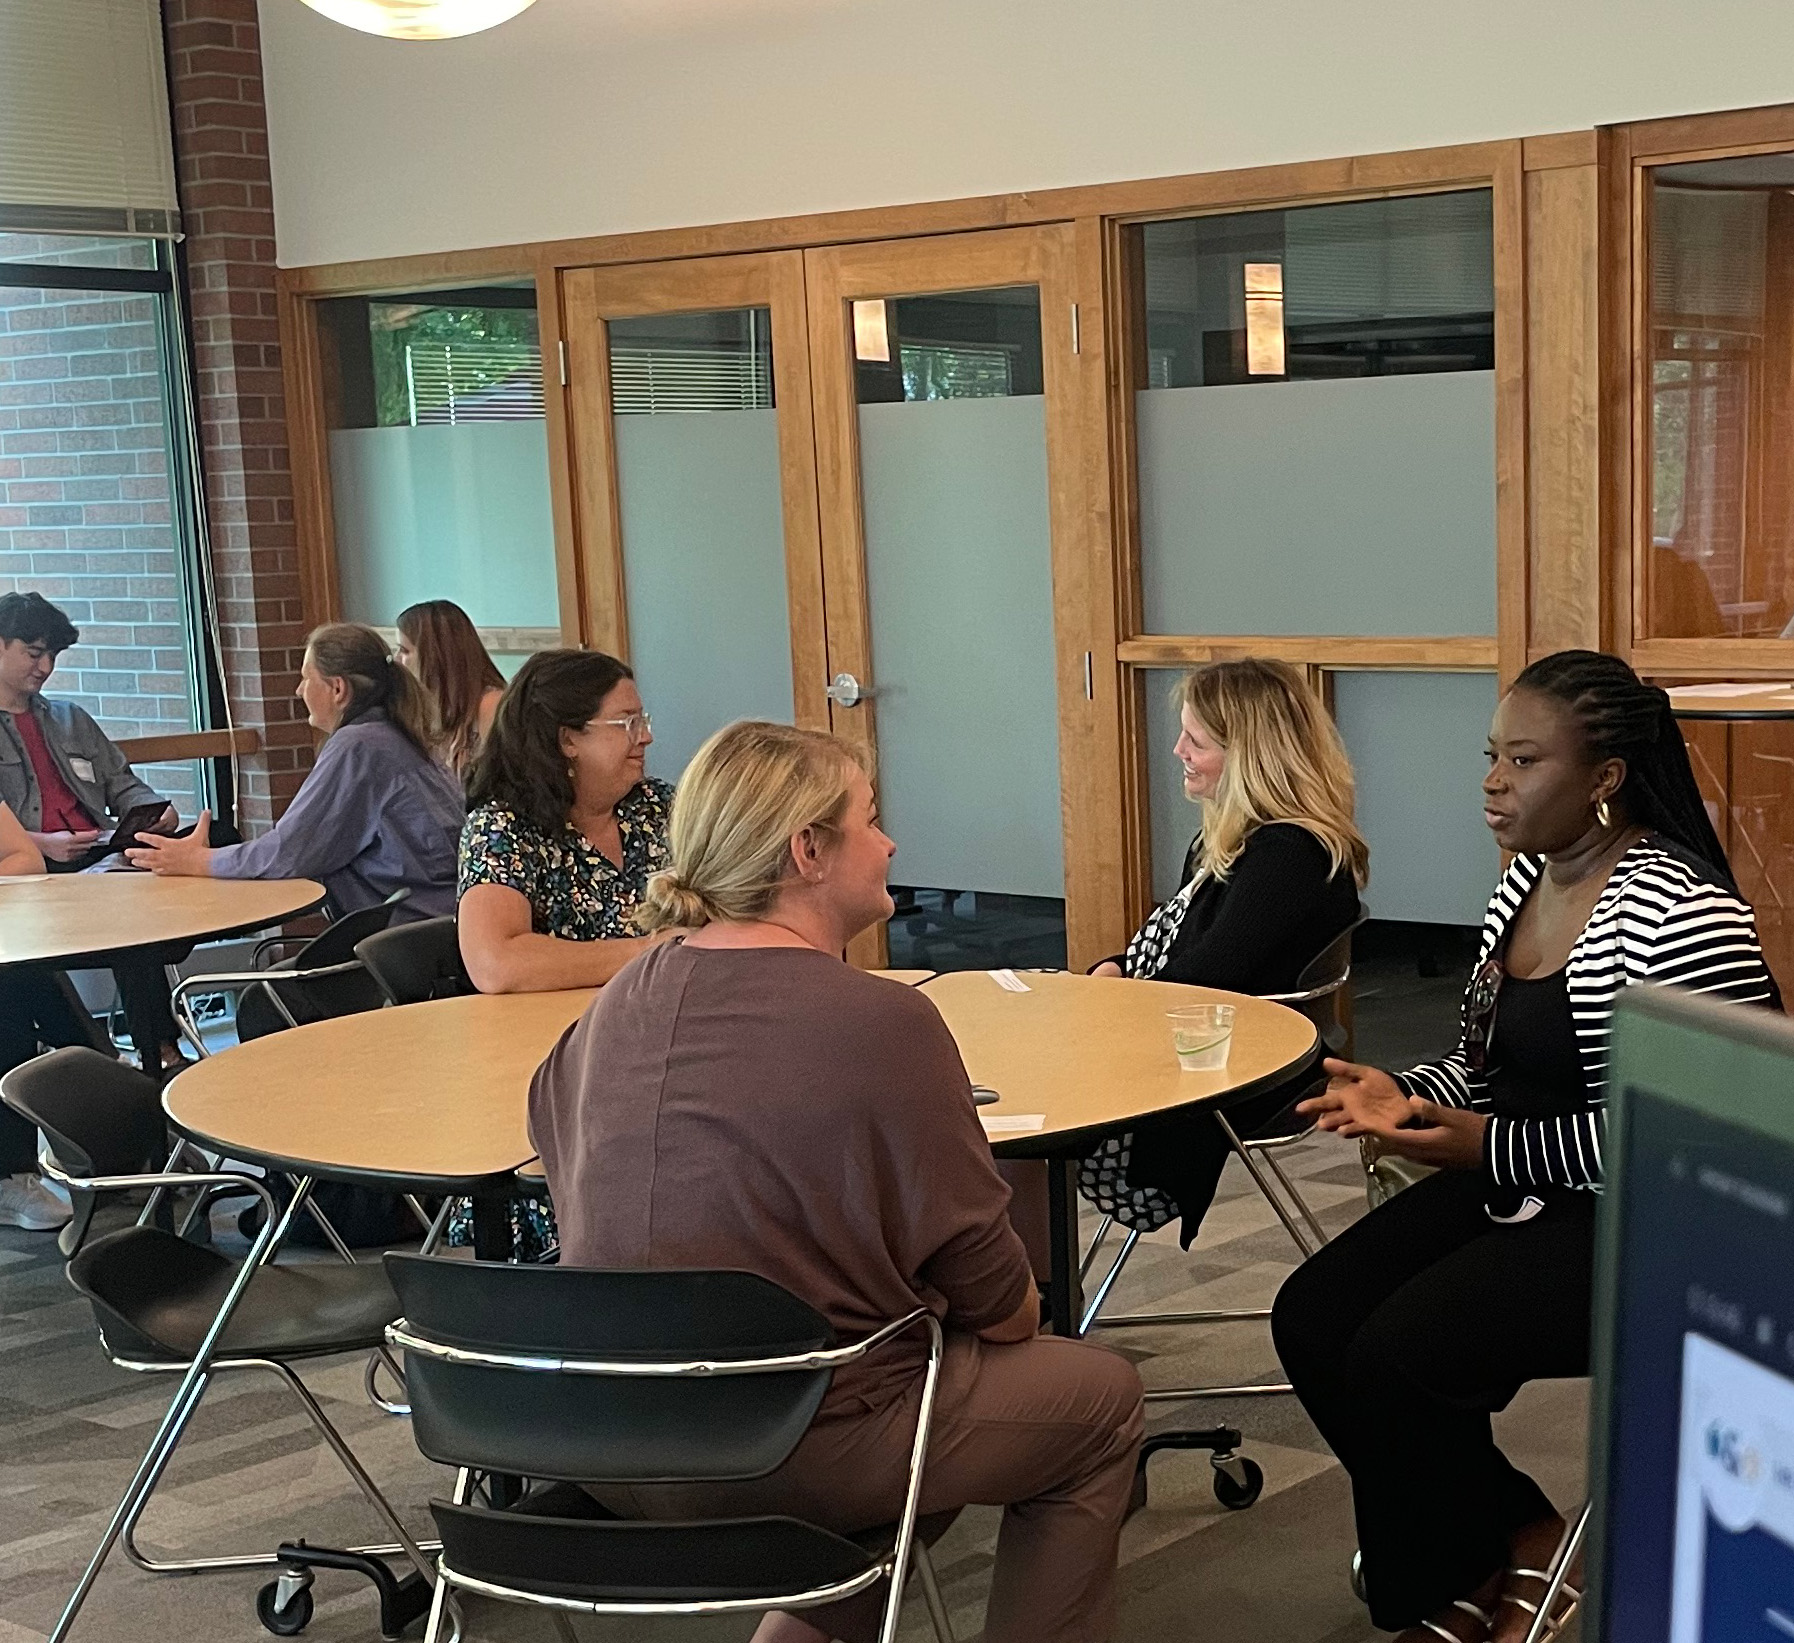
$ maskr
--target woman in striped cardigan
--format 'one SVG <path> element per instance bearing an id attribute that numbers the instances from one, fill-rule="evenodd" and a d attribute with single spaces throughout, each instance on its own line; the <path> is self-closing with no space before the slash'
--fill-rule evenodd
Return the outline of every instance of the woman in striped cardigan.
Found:
<path id="1" fill-rule="evenodd" d="M 1277 1300 L 1272 1329 L 1297 1394 L 1351 1476 L 1366 1589 L 1374 1622 L 1414 1643 L 1518 1643 L 1533 1619 L 1563 1522 L 1541 1490 L 1495 1447 L 1489 1419 L 1530 1379 L 1587 1374 L 1595 1202 L 1602 1176 L 1607 1050 L 1612 1001 L 1626 985 L 1665 984 L 1779 1008 L 1754 927 L 1703 804 L 1667 697 L 1612 656 L 1572 650 L 1533 663 L 1501 702 L 1490 733 L 1484 819 L 1512 860 L 1489 905 L 1456 1051 L 1401 1075 L 1329 1060 L 1330 1087 L 1308 1105 L 1323 1128 L 1348 1136 L 1375 1135 L 1382 1147 L 1439 1169 L 1337 1238 L 1289 1278 Z"/>

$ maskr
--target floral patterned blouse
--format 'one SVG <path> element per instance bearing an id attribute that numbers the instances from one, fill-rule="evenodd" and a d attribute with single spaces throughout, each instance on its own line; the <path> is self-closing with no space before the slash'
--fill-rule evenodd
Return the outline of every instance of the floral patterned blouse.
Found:
<path id="1" fill-rule="evenodd" d="M 530 901 L 534 933 L 581 941 L 638 936 L 633 920 L 651 875 L 668 864 L 667 829 L 673 790 L 668 782 L 645 777 L 616 805 L 623 856 L 620 869 L 568 822 L 558 837 L 550 836 L 505 805 L 490 802 L 470 810 L 461 837 L 458 895 L 484 883 L 516 889 Z"/>

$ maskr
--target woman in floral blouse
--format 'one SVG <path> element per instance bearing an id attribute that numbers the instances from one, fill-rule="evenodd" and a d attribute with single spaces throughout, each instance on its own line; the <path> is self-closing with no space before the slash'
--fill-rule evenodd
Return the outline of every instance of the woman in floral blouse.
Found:
<path id="1" fill-rule="evenodd" d="M 463 961 L 476 988 L 487 993 L 545 991 L 600 986 L 658 939 L 642 937 L 634 921 L 650 875 L 666 865 L 671 785 L 644 775 L 644 758 L 653 735 L 629 667 L 603 653 L 561 650 L 531 656 L 507 690 L 468 777 L 469 810 L 460 845 L 458 932 Z M 558 1233 L 546 1197 L 513 1202 L 510 1212 L 512 1244 L 519 1259 L 544 1262 L 558 1256 Z M 450 1218 L 449 1242 L 471 1242 L 471 1218 L 465 1211 Z"/>
<path id="2" fill-rule="evenodd" d="M 525 663 L 506 693 L 469 778 L 469 810 L 461 841 L 458 920 L 460 947 L 469 976 L 481 992 L 535 992 L 601 985 L 652 942 L 637 931 L 634 916 L 650 875 L 666 864 L 671 785 L 644 776 L 644 759 L 652 731 L 629 667 L 603 653 L 566 650 L 540 653 Z"/>

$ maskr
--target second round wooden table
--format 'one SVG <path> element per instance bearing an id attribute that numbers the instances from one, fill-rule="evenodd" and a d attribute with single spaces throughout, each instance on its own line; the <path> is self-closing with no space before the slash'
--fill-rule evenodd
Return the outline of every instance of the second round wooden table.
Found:
<path id="1" fill-rule="evenodd" d="M 535 1067 L 593 997 L 582 992 L 457 998 L 338 1018 L 257 1039 L 205 1061 L 172 1080 L 163 1097 L 170 1117 L 185 1133 L 215 1149 L 298 1173 L 430 1188 L 485 1179 L 516 1169 L 534 1156 L 527 1128 L 527 1091 Z M 1056 1330 L 1069 1331 L 1080 1312 L 1075 1177 L 1077 1163 L 1099 1140 L 1149 1116 L 1248 1095 L 1300 1074 L 1319 1057 L 1316 1029 L 1298 1013 L 1267 1001 L 1173 984 L 1023 971 L 1020 991 L 1008 990 L 990 972 L 974 971 L 901 977 L 923 987 L 952 1031 L 973 1082 L 998 1092 L 989 1116 L 1040 1115 L 1040 1127 L 992 1138 L 999 1156 L 1049 1159 L 1053 1222 L 1052 1314 Z M 1219 1072 L 1183 1072 L 1173 1052 L 1167 1010 L 1205 1001 L 1233 1003 L 1237 1012 L 1229 1065 Z"/>

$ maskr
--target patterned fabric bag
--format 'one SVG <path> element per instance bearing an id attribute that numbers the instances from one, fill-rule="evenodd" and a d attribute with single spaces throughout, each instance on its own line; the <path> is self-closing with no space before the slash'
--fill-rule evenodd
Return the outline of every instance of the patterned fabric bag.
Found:
<path id="1" fill-rule="evenodd" d="M 1079 1188 L 1084 1199 L 1128 1229 L 1151 1233 L 1179 1218 L 1181 1212 L 1176 1202 L 1158 1188 L 1132 1188 L 1127 1180 L 1133 1138 L 1131 1134 L 1107 1137 L 1080 1165 Z M 1206 871 L 1199 869 L 1177 894 L 1155 908 L 1129 944 L 1123 960 L 1124 973 L 1131 978 L 1152 979 L 1163 969 L 1197 888 L 1206 880 Z"/>

